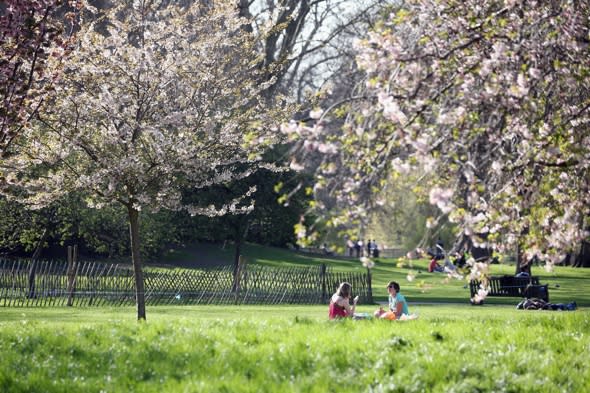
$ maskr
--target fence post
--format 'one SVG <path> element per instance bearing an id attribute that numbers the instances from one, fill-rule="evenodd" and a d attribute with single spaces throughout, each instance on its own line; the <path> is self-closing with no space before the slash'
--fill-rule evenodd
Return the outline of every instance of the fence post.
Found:
<path id="1" fill-rule="evenodd" d="M 326 304 L 327 300 L 326 281 L 326 264 L 322 263 L 320 266 L 320 272 L 321 292 L 321 300 L 322 304 Z"/>
<path id="2" fill-rule="evenodd" d="M 73 294 L 75 287 L 75 278 L 77 267 L 77 245 L 72 246 L 68 246 L 67 251 L 68 269 L 67 273 L 68 279 L 68 286 L 67 290 L 68 294 L 67 306 L 73 306 Z"/>
<path id="3" fill-rule="evenodd" d="M 234 300 L 237 305 L 239 297 L 241 283 L 240 282 L 242 274 L 246 264 L 246 262 L 245 257 L 244 259 L 242 255 L 239 255 L 238 260 L 238 264 L 237 268 L 235 272 L 234 281 Z"/>
<path id="4" fill-rule="evenodd" d="M 35 287 L 36 271 L 37 263 L 37 259 L 32 259 L 31 262 L 29 269 L 28 276 L 28 291 L 27 298 L 31 299 L 35 297 L 36 288 Z"/>
<path id="5" fill-rule="evenodd" d="M 371 269 L 369 268 L 367 268 L 367 287 L 368 299 L 367 299 L 370 304 L 373 304 L 372 289 L 372 282 Z"/>

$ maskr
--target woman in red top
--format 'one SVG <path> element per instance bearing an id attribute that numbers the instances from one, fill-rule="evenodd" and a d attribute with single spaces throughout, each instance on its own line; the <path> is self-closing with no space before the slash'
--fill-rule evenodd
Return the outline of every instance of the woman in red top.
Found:
<path id="1" fill-rule="evenodd" d="M 358 298 L 358 296 L 354 298 L 352 306 L 350 304 L 350 300 L 352 285 L 346 282 L 341 283 L 336 292 L 331 298 L 329 309 L 329 318 L 331 319 L 351 317 L 353 316 Z"/>
<path id="2" fill-rule="evenodd" d="M 437 262 L 436 258 L 432 258 L 430 263 L 428 267 L 428 271 L 432 273 L 433 272 L 444 272 L 444 268 Z"/>

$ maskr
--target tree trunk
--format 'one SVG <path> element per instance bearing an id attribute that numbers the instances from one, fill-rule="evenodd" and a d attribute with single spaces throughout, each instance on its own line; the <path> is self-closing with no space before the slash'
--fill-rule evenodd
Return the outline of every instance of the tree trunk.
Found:
<path id="1" fill-rule="evenodd" d="M 239 268 L 239 263 L 241 252 L 241 247 L 244 239 L 249 229 L 250 221 L 247 217 L 244 219 L 240 219 L 239 222 L 241 224 L 245 222 L 245 227 L 246 228 L 242 229 L 242 225 L 237 225 L 235 232 L 235 248 L 234 252 L 233 273 L 233 278 L 232 291 L 236 292 L 237 288 Z"/>
<path id="2" fill-rule="evenodd" d="M 576 254 L 575 257 L 573 264 L 574 267 L 582 267 L 586 268 L 590 267 L 590 242 L 586 241 L 582 241 L 582 244 L 581 244 L 579 253 Z"/>
<path id="3" fill-rule="evenodd" d="M 458 241 L 457 240 L 450 251 L 462 252 L 461 251 L 467 252 L 477 261 L 490 261 L 492 254 L 492 250 L 489 248 L 485 248 L 475 247 L 471 239 L 467 236 L 463 234 Z"/>
<path id="4" fill-rule="evenodd" d="M 517 250 L 515 275 L 517 275 L 522 272 L 524 272 L 530 275 L 531 275 L 531 266 L 533 261 L 525 261 L 524 258 L 524 253 L 523 253 L 520 245 L 518 245 Z"/>
<path id="5" fill-rule="evenodd" d="M 233 267 L 233 277 L 232 292 L 235 292 L 237 289 L 238 278 L 239 268 L 239 260 L 241 252 L 241 248 L 242 240 L 241 238 L 237 238 L 235 242 L 234 258 Z"/>
<path id="6" fill-rule="evenodd" d="M 126 207 L 128 208 L 130 232 L 132 258 L 135 280 L 136 294 L 137 314 L 138 320 L 146 320 L 145 299 L 144 281 L 142 268 L 142 264 L 140 250 L 139 223 L 139 211 L 133 208 L 131 204 Z"/>
<path id="7" fill-rule="evenodd" d="M 67 269 L 68 282 L 67 291 L 68 295 L 67 306 L 71 307 L 73 304 L 73 296 L 75 288 L 77 272 L 78 272 L 78 264 L 77 260 L 78 256 L 78 249 L 77 245 L 72 246 L 68 246 L 68 271 Z"/>
<path id="8" fill-rule="evenodd" d="M 38 242 L 34 252 L 31 258 L 31 266 L 29 271 L 28 280 L 28 297 L 33 299 L 36 295 L 35 280 L 37 263 L 42 251 L 44 242 L 45 242 L 49 234 L 48 228 L 46 227 L 39 241 Z"/>

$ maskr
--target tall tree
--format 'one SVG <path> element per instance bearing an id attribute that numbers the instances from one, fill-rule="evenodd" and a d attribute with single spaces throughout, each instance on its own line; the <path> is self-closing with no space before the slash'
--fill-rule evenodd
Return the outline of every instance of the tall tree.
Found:
<path id="1" fill-rule="evenodd" d="M 360 2 L 356 0 L 238 0 L 241 15 L 251 18 L 252 22 L 247 28 L 252 31 L 268 30 L 268 34 L 261 35 L 260 43 L 262 55 L 261 62 L 269 71 L 267 78 L 275 77 L 275 82 L 268 92 L 271 95 L 277 92 L 288 92 L 299 102 L 304 102 L 334 76 L 342 74 L 343 57 L 352 57 L 352 41 L 367 30 L 373 16 L 385 5 L 394 3 L 398 0 L 367 0 Z"/>
<path id="2" fill-rule="evenodd" d="M 355 110 L 348 113 L 346 124 L 340 137 L 322 133 L 329 114 L 318 112 L 314 125 L 294 124 L 284 129 L 308 136 L 308 140 L 335 153 L 329 161 L 343 168 L 338 174 L 349 174 L 337 196 L 365 209 L 379 200 L 385 178 L 393 172 L 402 175 L 414 166 L 435 174 L 425 188 L 431 202 L 454 222 L 478 245 L 491 246 L 500 251 L 519 247 L 525 263 L 535 257 L 553 264 L 589 235 L 585 230 L 590 214 L 590 46 L 589 26 L 590 8 L 584 1 L 529 1 L 507 0 L 426 1 L 410 0 L 403 3 L 381 21 L 360 45 L 357 63 L 367 74 L 363 97 L 357 101 Z M 348 213 L 363 214 L 364 209 L 359 208 Z"/>
<path id="3" fill-rule="evenodd" d="M 124 1 L 98 16 L 80 32 L 80 43 L 65 70 L 63 79 L 51 102 L 54 110 L 41 116 L 35 127 L 29 127 L 14 150 L 15 155 L 3 165 L 12 173 L 11 182 L 25 186 L 30 193 L 28 202 L 42 204 L 63 192 L 86 191 L 90 205 L 98 207 L 111 203 L 121 203 L 127 210 L 130 230 L 132 259 L 135 275 L 138 320 L 146 317 L 139 225 L 141 210 L 172 209 L 213 216 L 250 210 L 253 187 L 232 200 L 222 200 L 204 207 L 184 203 L 181 192 L 186 185 L 198 189 L 246 177 L 257 170 L 263 152 L 274 143 L 278 135 L 273 128 L 289 107 L 277 99 L 277 106 L 267 107 L 261 97 L 268 84 L 260 83 L 259 56 L 255 48 L 255 38 L 241 27 L 248 22 L 238 16 L 234 5 L 221 2 L 194 2 L 188 5 L 161 7 L 153 2 Z"/>
<path id="4" fill-rule="evenodd" d="M 316 91 L 331 91 L 337 95 L 346 89 L 344 83 L 354 81 L 355 72 L 353 42 L 369 29 L 379 11 L 385 6 L 397 3 L 397 0 L 372 0 L 360 2 L 353 0 L 323 0 L 311 1 L 289 0 L 240 0 L 240 7 L 242 14 L 252 16 L 251 30 L 255 31 L 263 26 L 271 26 L 270 34 L 264 35 L 260 44 L 264 55 L 261 63 L 269 66 L 269 78 L 274 77 L 276 81 L 269 93 L 286 92 L 304 106 L 297 118 L 308 118 L 310 97 L 317 96 Z M 284 187 L 285 195 L 289 195 L 295 188 Z M 289 157 L 295 170 L 301 164 Z M 299 181 L 295 189 L 306 189 Z M 319 160 L 307 161 L 315 163 Z"/>
<path id="5" fill-rule="evenodd" d="M 73 39 L 76 26 L 77 13 L 82 4 L 75 4 L 73 8 L 64 6 L 65 1 L 55 0 L 8 0 L 0 3 L 0 35 L 2 39 L 0 43 L 0 96 L 2 103 L 0 110 L 0 154 L 4 152 L 42 105 L 44 96 L 59 72 L 59 60 L 66 56 Z"/>

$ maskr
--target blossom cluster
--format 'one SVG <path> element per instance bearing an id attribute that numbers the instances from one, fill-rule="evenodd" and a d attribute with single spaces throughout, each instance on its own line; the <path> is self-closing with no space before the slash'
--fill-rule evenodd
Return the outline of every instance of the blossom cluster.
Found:
<path id="1" fill-rule="evenodd" d="M 230 183 L 246 178 L 260 167 L 270 169 L 279 167 L 262 163 L 262 155 L 281 138 L 277 125 L 286 118 L 290 107 L 278 96 L 274 106 L 264 96 L 264 91 L 272 81 L 257 64 L 259 59 L 255 38 L 242 27 L 247 23 L 229 3 L 209 7 L 200 1 L 185 7 L 174 6 L 159 7 L 151 3 L 124 1 L 102 11 L 88 5 L 87 12 L 94 14 L 78 33 L 78 42 L 63 69 L 62 77 L 45 99 L 51 105 L 23 131 L 23 136 L 3 165 L 9 177 L 29 191 L 29 202 L 41 206 L 62 193 L 80 191 L 88 195 L 89 202 L 97 208 L 109 203 L 121 203 L 134 210 L 185 209 L 192 214 L 216 215 L 252 211 L 254 189 L 250 189 L 241 196 L 226 201 L 220 198 L 214 206 L 194 206 L 182 197 L 185 189 L 197 190 Z"/>
<path id="2" fill-rule="evenodd" d="M 0 151 L 5 151 L 39 109 L 43 102 L 43 98 L 54 80 L 59 74 L 59 61 L 66 56 L 74 35 L 77 17 L 82 4 L 74 4 L 63 17 L 58 12 L 63 1 L 53 0 L 9 0 L 2 2 L 0 16 L 0 35 L 2 39 L 0 43 L 0 94 L 3 107 L 0 113 Z"/>

